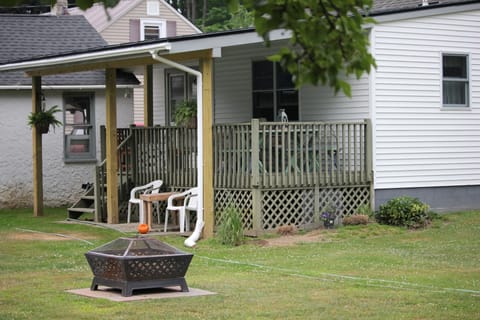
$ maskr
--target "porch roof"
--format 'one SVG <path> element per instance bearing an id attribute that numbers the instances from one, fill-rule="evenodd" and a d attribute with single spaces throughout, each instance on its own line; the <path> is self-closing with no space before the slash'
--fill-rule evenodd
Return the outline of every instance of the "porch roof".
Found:
<path id="1" fill-rule="evenodd" d="M 24 70 L 29 76 L 57 74 L 109 68 L 126 68 L 141 65 L 155 64 L 159 62 L 151 58 L 153 51 L 173 60 L 185 60 L 209 56 L 212 49 L 217 56 L 222 47 L 264 42 L 252 27 L 247 29 L 181 36 L 152 40 L 104 46 L 49 55 L 12 61 L 0 65 L 0 71 L 7 71 Z M 272 41 L 290 38 L 290 32 L 279 30 L 271 33 L 270 37 Z"/>

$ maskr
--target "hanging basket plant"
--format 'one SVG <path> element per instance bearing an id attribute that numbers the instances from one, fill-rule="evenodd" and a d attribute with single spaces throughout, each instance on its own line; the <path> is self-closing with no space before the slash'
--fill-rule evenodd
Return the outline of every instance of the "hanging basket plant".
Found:
<path id="1" fill-rule="evenodd" d="M 55 127 L 63 125 L 61 124 L 63 123 L 56 119 L 55 114 L 56 113 L 62 110 L 56 105 L 46 110 L 43 107 L 42 110 L 38 112 L 32 112 L 28 117 L 28 125 L 37 129 L 40 133 L 44 134 L 49 132 L 50 127 L 55 130 Z"/>
<path id="2" fill-rule="evenodd" d="M 197 102 L 194 100 L 185 100 L 180 103 L 176 108 L 175 115 L 175 121 L 178 126 L 183 126 L 191 128 L 195 128 L 197 120 Z"/>

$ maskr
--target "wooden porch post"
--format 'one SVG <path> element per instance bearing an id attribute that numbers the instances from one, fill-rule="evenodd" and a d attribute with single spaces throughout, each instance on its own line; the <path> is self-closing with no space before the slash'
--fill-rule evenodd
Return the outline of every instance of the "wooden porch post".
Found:
<path id="1" fill-rule="evenodd" d="M 153 127 L 153 65 L 146 65 L 144 71 L 144 127 Z"/>
<path id="2" fill-rule="evenodd" d="M 204 212 L 204 220 L 205 224 L 203 232 L 203 237 L 208 238 L 212 237 L 214 233 L 214 196 L 213 173 L 213 135 L 212 131 L 213 121 L 213 92 L 212 88 L 213 84 L 213 59 L 210 57 L 201 59 L 200 63 L 202 75 L 203 91 L 203 157 L 202 161 L 203 165 L 203 188 L 204 192 L 203 196 Z"/>
<path id="3" fill-rule="evenodd" d="M 36 126 L 33 126 L 32 131 L 32 148 L 33 154 L 32 158 L 33 164 L 33 213 L 35 217 L 43 216 L 43 181 L 42 158 L 42 135 Z M 41 110 L 41 76 L 32 76 L 32 112 L 37 112 Z"/>
<path id="4" fill-rule="evenodd" d="M 260 188 L 260 179 L 259 162 L 260 150 L 259 139 L 260 125 L 259 119 L 252 119 L 251 123 L 252 159 L 252 173 L 251 188 L 252 194 L 253 226 L 253 230 L 258 237 L 263 231 L 262 219 L 262 215 L 261 196 L 262 192 Z"/>
<path id="5" fill-rule="evenodd" d="M 370 184 L 370 206 L 372 210 L 375 210 L 375 194 L 374 183 L 373 160 L 373 130 L 372 123 L 371 119 L 365 119 L 366 129 L 366 171 L 367 179 Z"/>
<path id="6" fill-rule="evenodd" d="M 117 123 L 116 108 L 116 69 L 106 69 L 106 162 L 107 184 L 107 222 L 110 224 L 115 224 L 119 222 L 118 201 L 117 161 L 117 133 L 116 135 L 117 128 L 116 121 Z"/>

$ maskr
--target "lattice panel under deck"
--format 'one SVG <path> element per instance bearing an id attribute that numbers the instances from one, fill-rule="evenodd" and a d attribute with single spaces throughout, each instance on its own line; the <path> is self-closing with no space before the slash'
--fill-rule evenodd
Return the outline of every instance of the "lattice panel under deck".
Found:
<path id="1" fill-rule="evenodd" d="M 342 217 L 356 213 L 356 209 L 360 206 L 364 204 L 368 204 L 370 201 L 370 188 L 367 186 L 363 187 L 349 187 L 329 188 L 319 189 L 319 209 L 321 213 L 325 207 L 332 205 L 335 207 Z"/>
<path id="2" fill-rule="evenodd" d="M 344 187 L 324 188 L 318 189 L 318 198 L 315 202 L 315 195 L 316 193 L 314 188 L 297 189 L 261 190 L 261 202 L 262 230 L 273 230 L 282 225 L 294 225 L 300 228 L 319 222 L 319 217 L 321 213 L 327 206 L 332 205 L 336 208 L 338 213 L 342 216 L 354 214 L 359 206 L 370 203 L 370 186 L 357 186 L 355 187 Z M 218 226 L 221 222 L 220 214 L 230 203 L 242 212 L 242 221 L 245 230 L 253 230 L 253 200 L 251 190 L 239 190 L 217 189 L 215 195 L 215 224 Z"/>
<path id="3" fill-rule="evenodd" d="M 288 190 L 270 190 L 264 191 L 262 195 L 263 225 L 263 230 L 271 230 L 283 225 L 289 225 L 302 226 L 313 223 L 314 215 L 314 194 L 313 189 L 293 189 Z"/>
<path id="4" fill-rule="evenodd" d="M 220 225 L 221 221 L 221 213 L 227 206 L 232 205 L 239 210 L 242 214 L 242 223 L 245 230 L 253 230 L 253 207 L 252 194 L 250 190 L 233 190 L 219 189 L 215 191 L 215 224 L 216 226 Z"/>

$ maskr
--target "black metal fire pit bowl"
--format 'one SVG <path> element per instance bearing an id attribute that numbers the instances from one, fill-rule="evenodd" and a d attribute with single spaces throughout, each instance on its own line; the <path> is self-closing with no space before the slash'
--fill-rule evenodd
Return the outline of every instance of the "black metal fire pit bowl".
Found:
<path id="1" fill-rule="evenodd" d="M 156 239 L 145 237 L 140 237 L 130 238 L 122 237 L 88 252 L 85 255 L 94 275 L 91 287 L 91 290 L 97 290 L 100 285 L 122 290 L 122 296 L 131 296 L 134 289 L 146 289 L 176 286 L 180 286 L 183 293 L 189 291 L 186 281 L 184 277 L 186 273 L 193 256 L 193 254 L 183 252 L 175 248 Z"/>

